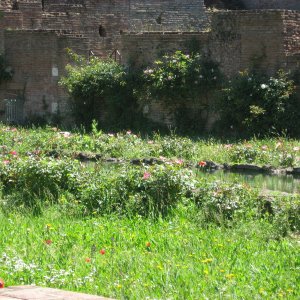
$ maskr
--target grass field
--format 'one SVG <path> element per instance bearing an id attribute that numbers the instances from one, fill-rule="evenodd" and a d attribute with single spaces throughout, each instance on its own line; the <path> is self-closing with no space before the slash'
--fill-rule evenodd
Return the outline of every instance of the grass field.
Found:
<path id="1" fill-rule="evenodd" d="M 94 130 L 91 134 L 61 132 L 57 129 L 24 129 L 1 126 L 0 202 L 0 277 L 8 285 L 34 284 L 101 295 L 121 299 L 300 299 L 300 195 L 283 195 L 270 200 L 261 198 L 259 192 L 244 184 L 219 182 L 211 178 L 200 177 L 185 166 L 184 161 L 249 162 L 279 166 L 299 166 L 299 141 L 280 138 L 276 139 L 243 141 L 219 141 L 212 139 L 194 140 L 173 135 L 144 137 L 136 136 L 130 132 L 107 134 Z M 164 156 L 167 160 L 165 165 L 147 166 L 131 166 L 127 164 L 108 168 L 99 163 L 88 166 L 71 158 L 77 152 L 97 153 L 105 157 L 116 157 L 126 159 Z M 55 150 L 59 154 L 56 158 L 48 157 L 48 152 Z"/>

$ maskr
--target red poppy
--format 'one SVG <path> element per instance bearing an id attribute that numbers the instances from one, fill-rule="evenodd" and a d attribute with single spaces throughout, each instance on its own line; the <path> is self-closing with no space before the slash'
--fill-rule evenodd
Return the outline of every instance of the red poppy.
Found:
<path id="1" fill-rule="evenodd" d="M 90 263 L 91 262 L 91 258 L 88 257 L 85 259 L 86 263 Z"/>
<path id="2" fill-rule="evenodd" d="M 48 239 L 44 241 L 47 245 L 51 245 L 52 244 L 52 240 Z"/>
<path id="3" fill-rule="evenodd" d="M 0 288 L 4 288 L 5 287 L 4 280 L 2 279 L 0 279 Z"/>
<path id="4" fill-rule="evenodd" d="M 106 253 L 105 249 L 102 249 L 98 252 L 102 255 L 104 255 Z"/>
<path id="5" fill-rule="evenodd" d="M 206 166 L 206 162 L 205 161 L 201 161 L 197 164 L 201 167 L 205 167 Z"/>

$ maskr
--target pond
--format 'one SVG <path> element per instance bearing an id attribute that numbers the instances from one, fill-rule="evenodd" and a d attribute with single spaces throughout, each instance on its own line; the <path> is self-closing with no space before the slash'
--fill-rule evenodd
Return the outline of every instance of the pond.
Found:
<path id="1" fill-rule="evenodd" d="M 229 182 L 233 182 L 246 183 L 252 187 L 264 190 L 279 191 L 279 192 L 294 193 L 300 194 L 300 176 L 290 175 L 275 175 L 263 174 L 255 172 L 236 172 L 230 171 L 219 170 L 212 172 L 198 171 L 199 176 L 208 176 L 213 179 Z"/>

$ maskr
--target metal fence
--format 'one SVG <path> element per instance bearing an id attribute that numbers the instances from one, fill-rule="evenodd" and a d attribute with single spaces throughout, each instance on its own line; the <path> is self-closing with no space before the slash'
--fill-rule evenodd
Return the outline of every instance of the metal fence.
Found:
<path id="1" fill-rule="evenodd" d="M 21 100 L 17 99 L 5 99 L 5 122 L 8 123 L 18 123 L 22 121 L 23 113 L 23 105 Z"/>

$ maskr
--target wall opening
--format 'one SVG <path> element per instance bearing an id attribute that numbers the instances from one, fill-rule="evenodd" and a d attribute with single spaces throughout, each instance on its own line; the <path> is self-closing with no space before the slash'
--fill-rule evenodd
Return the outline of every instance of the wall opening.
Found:
<path id="1" fill-rule="evenodd" d="M 99 33 L 100 37 L 106 37 L 107 35 L 105 28 L 101 25 L 99 27 Z"/>
<path id="2" fill-rule="evenodd" d="M 19 10 L 19 5 L 18 1 L 13 1 L 12 6 L 12 10 Z"/>

